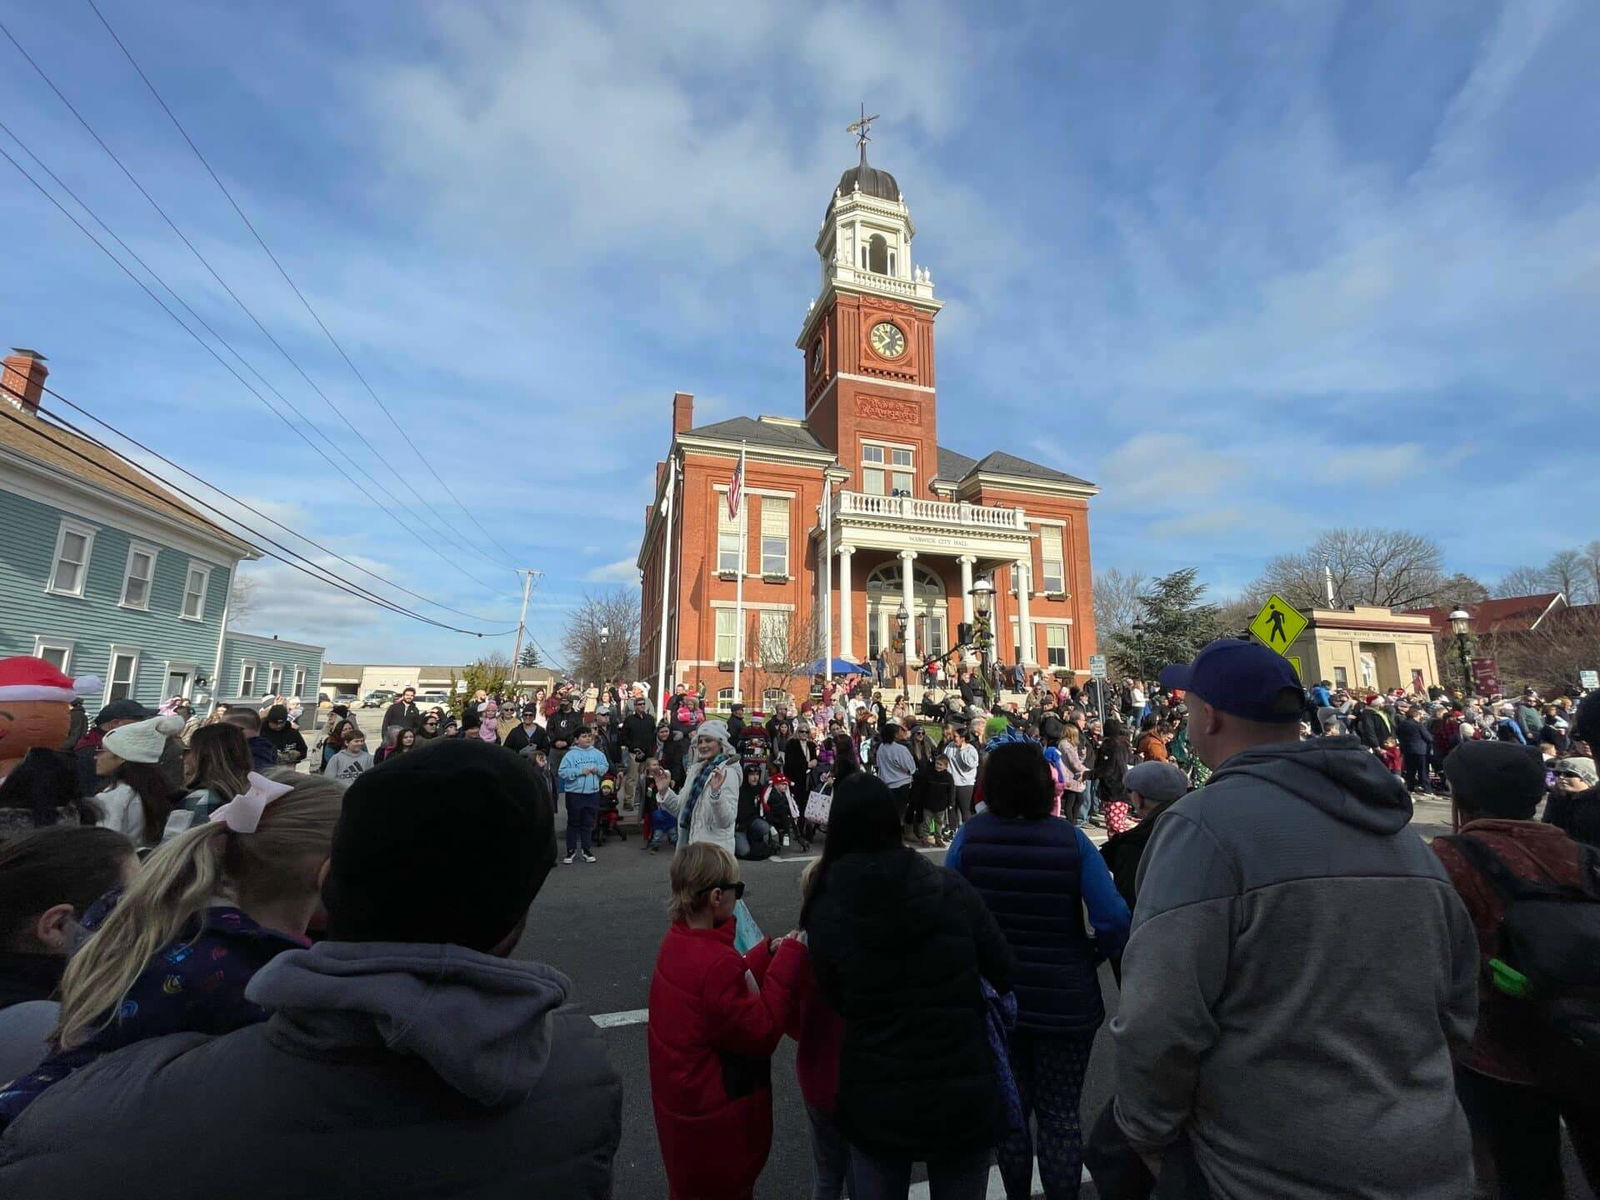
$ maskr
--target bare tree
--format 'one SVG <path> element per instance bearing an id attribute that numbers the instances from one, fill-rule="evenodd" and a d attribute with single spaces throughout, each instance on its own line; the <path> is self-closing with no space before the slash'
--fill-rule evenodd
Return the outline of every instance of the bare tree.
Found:
<path id="1" fill-rule="evenodd" d="M 1579 685 L 1579 671 L 1600 669 L 1600 615 L 1591 607 L 1553 611 L 1534 631 L 1484 638 L 1479 651 L 1496 658 L 1501 686 L 1509 691 L 1532 684 L 1547 694 L 1565 691 Z"/>
<path id="2" fill-rule="evenodd" d="M 1442 581 L 1434 602 L 1439 606 L 1453 608 L 1469 605 L 1479 604 L 1490 598 L 1490 591 L 1481 581 L 1464 573 L 1458 572 Z"/>
<path id="3" fill-rule="evenodd" d="M 640 594 L 636 588 L 619 586 L 597 593 L 586 593 L 581 603 L 569 615 L 563 636 L 563 645 L 569 670 L 582 680 L 600 684 L 612 678 L 636 673 L 641 616 Z"/>
<path id="4" fill-rule="evenodd" d="M 1583 552 L 1571 549 L 1556 553 L 1545 566 L 1544 573 L 1552 590 L 1562 592 L 1571 604 L 1587 603 L 1592 599 L 1589 586 L 1589 571 Z"/>
<path id="5" fill-rule="evenodd" d="M 1114 567 L 1095 573 L 1093 585 L 1093 604 L 1097 636 L 1102 639 L 1129 629 L 1139 614 L 1139 597 L 1148 577 L 1137 571 L 1124 572 Z"/>
<path id="6" fill-rule="evenodd" d="M 1228 635 L 1242 637 L 1247 636 L 1248 628 L 1263 606 L 1263 601 L 1259 598 L 1249 594 L 1222 599 L 1215 605 L 1218 623 L 1222 630 Z"/>
<path id="7" fill-rule="evenodd" d="M 230 626 L 237 628 L 240 622 L 253 613 L 257 606 L 257 582 L 254 577 L 241 574 L 236 568 L 231 584 L 228 601 L 227 618 Z"/>
<path id="8" fill-rule="evenodd" d="M 1584 565 L 1590 589 L 1590 596 L 1593 601 L 1600 602 L 1600 541 L 1592 541 L 1583 548 Z"/>
<path id="9" fill-rule="evenodd" d="M 1251 591 L 1260 593 L 1275 592 L 1298 608 L 1327 605 L 1327 580 L 1331 573 L 1334 606 L 1367 605 L 1392 609 L 1425 606 L 1436 601 L 1444 578 L 1441 549 L 1432 537 L 1407 531 L 1360 528 L 1325 530 L 1304 553 L 1273 557 Z"/>
<path id="10" fill-rule="evenodd" d="M 1508 573 L 1497 582 L 1492 589 L 1494 597 L 1499 598 L 1517 597 L 1538 594 L 1551 590 L 1548 577 L 1542 567 L 1519 566 Z"/>
<path id="11" fill-rule="evenodd" d="M 763 700 L 767 689 L 778 690 L 793 695 L 792 685 L 797 678 L 804 678 L 806 668 L 820 656 L 821 632 L 815 614 L 803 621 L 793 620 L 793 614 L 783 613 L 784 621 L 769 620 L 757 629 L 756 647 L 763 678 Z"/>

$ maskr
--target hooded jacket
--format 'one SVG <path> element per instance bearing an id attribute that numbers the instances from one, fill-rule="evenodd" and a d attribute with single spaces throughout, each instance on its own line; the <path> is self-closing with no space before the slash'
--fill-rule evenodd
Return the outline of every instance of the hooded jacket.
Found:
<path id="1" fill-rule="evenodd" d="M 828 867 L 806 920 L 812 963 L 820 993 L 845 1024 L 840 1060 L 837 1120 L 849 1143 L 877 1156 L 918 1160 L 993 1146 L 1004 1129 L 1001 1095 L 986 1029 L 980 977 L 1002 993 L 1010 990 L 1016 970 L 1014 953 L 975 888 L 955 872 L 932 863 L 908 848 L 846 854 Z"/>
<path id="2" fill-rule="evenodd" d="M 1476 1014 L 1477 942 L 1470 919 L 1441 865 L 1409 824 L 1413 812 L 1405 786 L 1353 737 L 1257 746 L 1226 761 L 1204 788 L 1178 799 L 1156 824 L 1137 875 L 1138 900 L 1124 960 L 1120 1009 L 1110 1026 L 1117 1046 L 1117 1122 L 1136 1148 L 1154 1154 L 1186 1132 L 1213 1192 L 1239 1200 L 1310 1200 L 1336 1193 L 1378 1200 L 1457 1200 L 1471 1191 L 1469 1138 L 1453 1087 L 1451 1052 L 1470 1038 Z"/>
<path id="3" fill-rule="evenodd" d="M 252 980 L 247 997 L 273 1012 L 269 1020 L 218 1038 L 181 1034 L 144 1042 L 86 1068 L 39 1099 L 0 1142 L 0 1192 L 10 1200 L 114 1200 L 157 1195 L 174 1200 L 387 1197 L 421 1200 L 611 1196 L 611 1161 L 620 1138 L 621 1087 L 592 1021 L 567 1005 L 567 978 L 540 963 L 507 961 L 452 945 L 328 942 L 280 956 Z"/>

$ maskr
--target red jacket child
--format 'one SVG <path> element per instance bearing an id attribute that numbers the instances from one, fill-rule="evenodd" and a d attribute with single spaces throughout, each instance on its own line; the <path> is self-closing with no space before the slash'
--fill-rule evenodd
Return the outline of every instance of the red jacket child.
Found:
<path id="1" fill-rule="evenodd" d="M 776 945 L 768 938 L 741 957 L 734 948 L 735 922 L 728 919 L 711 928 L 693 928 L 680 918 L 671 925 L 661 945 L 649 993 L 648 1058 L 657 1130 L 672 1200 L 748 1200 L 766 1161 L 773 1131 L 769 1060 L 790 1021 L 797 983 L 806 966 L 806 949 L 792 938 Z"/>
<path id="2" fill-rule="evenodd" d="M 1392 745 L 1386 741 L 1378 750 L 1378 755 L 1388 770 L 1395 774 L 1401 774 L 1403 770 L 1403 755 L 1397 743 Z"/>

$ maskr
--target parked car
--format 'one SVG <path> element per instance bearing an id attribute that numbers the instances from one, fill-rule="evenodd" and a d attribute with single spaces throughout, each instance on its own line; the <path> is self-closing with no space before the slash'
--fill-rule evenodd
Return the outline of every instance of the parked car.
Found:
<path id="1" fill-rule="evenodd" d="M 370 708 L 385 707 L 395 701 L 399 695 L 397 691 L 390 689 L 376 689 L 367 693 L 361 702 L 361 708 Z"/>
<path id="2" fill-rule="evenodd" d="M 359 698 L 356 693 L 339 692 L 334 695 L 333 703 L 347 706 L 358 702 Z"/>
<path id="3" fill-rule="evenodd" d="M 415 699 L 418 709 L 424 712 L 434 707 L 438 707 L 448 712 L 452 711 L 452 704 L 450 695 L 443 691 L 430 691 L 417 694 Z"/>

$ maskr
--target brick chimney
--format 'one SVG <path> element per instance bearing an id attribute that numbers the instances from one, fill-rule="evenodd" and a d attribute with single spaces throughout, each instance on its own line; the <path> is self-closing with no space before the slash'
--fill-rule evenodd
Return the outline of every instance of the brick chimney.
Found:
<path id="1" fill-rule="evenodd" d="M 44 382 L 49 373 L 45 357 L 32 349 L 14 348 L 11 354 L 0 361 L 0 394 L 6 401 L 28 413 L 36 413 L 42 400 Z"/>
<path id="2" fill-rule="evenodd" d="M 693 424 L 693 404 L 694 398 L 692 394 L 679 392 L 674 394 L 673 407 L 673 432 L 674 436 L 689 430 Z"/>

